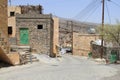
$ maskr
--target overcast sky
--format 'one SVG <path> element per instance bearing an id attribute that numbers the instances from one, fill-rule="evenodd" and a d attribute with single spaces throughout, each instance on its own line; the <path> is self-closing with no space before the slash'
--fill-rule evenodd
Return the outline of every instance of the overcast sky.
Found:
<path id="1" fill-rule="evenodd" d="M 52 13 L 54 15 L 65 18 L 72 18 L 82 21 L 93 22 L 97 23 L 101 23 L 101 5 L 102 5 L 100 1 L 102 0 L 11 0 L 11 4 L 14 5 L 40 5 L 38 4 L 42 5 L 44 10 L 42 11 L 46 14 Z M 120 20 L 120 0 L 110 0 L 114 2 L 109 2 L 106 0 L 107 2 L 105 8 L 105 23 L 115 23 L 117 19 Z M 97 1 L 99 2 L 95 4 L 96 1 Z M 86 6 L 88 6 L 89 4 L 89 7 L 86 8 Z"/>

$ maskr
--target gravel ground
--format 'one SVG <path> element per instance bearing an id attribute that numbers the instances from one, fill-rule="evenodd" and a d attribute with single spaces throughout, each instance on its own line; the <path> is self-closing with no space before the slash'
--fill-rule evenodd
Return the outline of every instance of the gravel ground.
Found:
<path id="1" fill-rule="evenodd" d="M 6 68 L 4 68 L 0 69 L 0 80 L 120 80 L 118 79 L 111 79 L 111 77 L 117 75 L 117 73 L 118 69 L 114 66 L 110 65 L 100 64 L 90 59 L 88 59 L 85 57 L 74 56 L 68 55 L 63 55 L 62 58 L 55 59 L 47 57 L 44 55 L 42 55 L 42 61 L 41 59 L 41 55 L 40 56 L 36 55 L 38 56 L 40 60 L 40 62 L 38 62 L 30 64 L 19 66 L 12 67 Z M 46 60 L 48 61 L 45 61 Z"/>
<path id="2" fill-rule="evenodd" d="M 110 77 L 106 77 L 100 80 L 120 80 L 120 64 L 109 64 L 111 65 L 107 65 L 116 69 L 117 69 L 117 74 Z"/>

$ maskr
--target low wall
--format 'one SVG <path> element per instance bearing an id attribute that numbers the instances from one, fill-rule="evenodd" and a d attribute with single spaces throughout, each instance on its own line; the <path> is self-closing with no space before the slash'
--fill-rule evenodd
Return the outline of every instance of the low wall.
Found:
<path id="1" fill-rule="evenodd" d="M 16 65 L 20 64 L 20 60 L 19 55 L 17 52 L 13 52 L 8 54 L 4 53 L 4 52 L 0 47 L 0 60 L 4 62 L 8 63 L 12 65 Z"/>
<path id="2" fill-rule="evenodd" d="M 88 56 L 88 54 L 91 50 L 90 42 L 93 41 L 97 40 L 98 38 L 99 40 L 100 35 L 90 34 L 85 34 L 73 33 L 73 55 L 87 56 Z"/>

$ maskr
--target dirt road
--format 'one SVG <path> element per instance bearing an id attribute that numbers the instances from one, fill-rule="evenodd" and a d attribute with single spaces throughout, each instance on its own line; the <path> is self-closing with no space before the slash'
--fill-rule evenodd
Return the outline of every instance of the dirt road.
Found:
<path id="1" fill-rule="evenodd" d="M 103 64 L 99 64 L 91 60 L 84 57 L 73 56 L 69 55 L 63 55 L 62 58 L 58 59 L 54 59 L 57 61 L 52 63 L 52 61 L 49 63 L 38 62 L 34 63 L 21 66 L 12 67 L 0 69 L 0 80 L 101 80 L 105 77 L 110 77 L 115 75 L 116 73 L 117 75 L 117 69 L 107 66 Z"/>

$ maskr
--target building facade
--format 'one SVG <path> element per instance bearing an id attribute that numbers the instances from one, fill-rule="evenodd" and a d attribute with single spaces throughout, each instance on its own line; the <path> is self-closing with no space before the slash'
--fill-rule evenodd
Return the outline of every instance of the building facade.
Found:
<path id="1" fill-rule="evenodd" d="M 17 14 L 27 14 L 28 12 L 32 12 L 40 14 L 42 14 L 42 6 L 39 5 L 35 6 L 31 6 L 27 5 L 29 6 L 8 6 L 8 27 L 9 33 L 9 37 L 14 38 L 16 35 L 16 17 L 15 19 L 16 15 Z M 14 41 L 14 40 L 13 39 L 13 41 Z"/>
<path id="2" fill-rule="evenodd" d="M 12 6 L 8 7 L 8 17 L 9 15 L 8 22 L 8 26 L 11 27 L 12 27 L 10 31 L 12 31 L 12 34 L 9 34 L 9 41 L 11 45 L 26 46 L 31 46 L 33 52 L 39 53 L 50 54 L 50 56 L 55 56 L 53 55 L 57 53 L 52 51 L 56 51 L 53 48 L 53 42 L 56 46 L 56 43 L 54 43 L 53 38 L 59 37 L 55 35 L 54 34 L 54 25 L 56 26 L 55 28 L 58 27 L 58 22 L 53 20 L 57 20 L 58 19 L 53 19 L 52 15 L 50 14 L 43 14 L 42 11 L 42 6 L 38 5 L 38 6 L 25 5 L 27 6 Z M 56 41 L 58 44 L 57 40 Z"/>
<path id="3" fill-rule="evenodd" d="M 34 51 L 38 53 L 42 53 L 47 54 L 52 53 L 53 43 L 52 44 L 53 40 L 53 22 L 52 17 L 51 15 L 35 14 L 31 14 L 27 13 L 29 14 L 17 14 L 16 17 L 16 24 L 17 32 L 16 30 L 17 34 L 16 32 L 17 36 L 17 45 L 25 46 L 26 45 L 30 45 Z"/>
<path id="4" fill-rule="evenodd" d="M 1 61 L 14 65 L 19 64 L 19 57 L 18 53 L 14 52 L 16 53 L 11 53 L 9 50 L 8 34 L 9 33 L 8 28 L 8 21 L 7 8 L 7 4 L 8 4 L 7 0 L 0 0 L 0 61 Z"/>
<path id="5" fill-rule="evenodd" d="M 9 33 L 9 37 L 14 38 L 16 35 L 16 17 L 15 19 L 16 14 L 21 14 L 21 8 L 18 6 L 8 6 L 8 27 Z"/>

